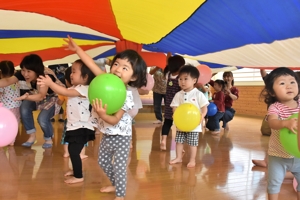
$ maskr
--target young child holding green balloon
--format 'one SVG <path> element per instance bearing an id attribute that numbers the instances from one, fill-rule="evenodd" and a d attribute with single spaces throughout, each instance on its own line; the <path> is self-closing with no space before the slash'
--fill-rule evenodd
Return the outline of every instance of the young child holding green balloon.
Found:
<path id="1" fill-rule="evenodd" d="M 295 134 L 297 133 L 298 124 L 296 118 L 290 118 L 291 115 L 298 113 L 300 108 L 299 89 L 299 78 L 296 73 L 289 69 L 284 67 L 274 69 L 268 76 L 265 87 L 261 94 L 265 99 L 265 103 L 269 105 L 268 112 L 266 120 L 267 120 L 272 132 L 269 142 L 268 157 L 268 186 L 267 188 L 269 200 L 277 200 L 281 185 L 285 177 L 286 171 L 290 171 L 295 177 L 298 183 L 300 183 L 300 158 L 296 157 L 290 153 L 290 149 L 284 148 L 281 138 L 283 133 L 282 129 L 286 128 Z M 297 199 L 300 200 L 300 184 L 297 187 Z"/>
<path id="2" fill-rule="evenodd" d="M 121 200 L 125 198 L 127 179 L 127 162 L 129 155 L 130 143 L 132 135 L 132 118 L 127 112 L 132 109 L 134 105 L 132 93 L 127 90 L 125 102 L 121 108 L 115 114 L 108 115 L 106 110 L 110 105 L 103 105 L 102 100 L 98 99 L 93 100 L 92 104 L 93 108 L 92 115 L 92 123 L 104 133 L 100 144 L 98 161 L 100 166 L 108 177 L 112 185 L 100 189 L 101 192 L 115 192 L 116 196 L 115 200 Z M 122 80 L 125 86 L 129 85 L 133 87 L 139 88 L 146 85 L 147 81 L 146 82 L 147 65 L 139 54 L 133 50 L 126 50 L 117 54 L 112 61 L 110 73 L 115 75 Z M 65 45 L 68 49 L 76 52 L 83 61 L 96 76 L 104 73 L 106 73 L 96 65 L 93 59 L 84 52 L 73 40 L 70 36 L 65 40 L 67 44 Z"/>
<path id="3" fill-rule="evenodd" d="M 81 182 L 84 180 L 82 172 L 82 163 L 81 159 L 80 154 L 85 144 L 89 141 L 95 139 L 95 133 L 94 128 L 89 118 L 90 116 L 90 104 L 88 98 L 88 88 L 90 83 L 95 76 L 87 66 L 80 60 L 76 60 L 72 65 L 71 82 L 72 86 L 68 88 L 63 87 L 53 82 L 49 76 L 40 76 L 37 80 L 40 87 L 48 86 L 50 88 L 57 94 L 66 96 L 68 97 L 67 106 L 67 128 L 66 135 L 64 139 L 65 142 L 68 142 L 68 149 L 73 168 L 73 170 L 68 171 L 64 176 L 73 176 L 72 178 L 65 180 L 65 183 L 71 184 Z"/>

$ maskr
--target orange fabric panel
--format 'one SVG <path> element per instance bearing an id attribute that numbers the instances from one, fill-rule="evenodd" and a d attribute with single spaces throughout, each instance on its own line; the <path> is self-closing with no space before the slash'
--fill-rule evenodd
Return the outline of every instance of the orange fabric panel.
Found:
<path id="1" fill-rule="evenodd" d="M 127 49 L 131 49 L 137 51 L 137 52 L 141 52 L 142 48 L 142 45 L 140 44 L 135 43 L 130 41 L 124 40 L 119 40 L 121 41 L 117 41 L 116 44 L 116 52 L 118 53 L 123 51 Z"/>
<path id="2" fill-rule="evenodd" d="M 39 1 L 35 0 L 12 0 L 10 1 L 2 1 L 0 5 L 0 9 L 9 10 L 32 12 L 54 17 L 67 22 L 84 26 L 95 30 L 121 39 L 123 38 L 118 28 L 117 23 L 112 10 L 111 5 L 109 0 L 91 0 L 87 1 L 77 0 L 64 0 L 60 1 L 46 0 Z M 47 26 L 47 24 L 44 25 Z"/>
<path id="3" fill-rule="evenodd" d="M 157 66 L 163 69 L 166 67 L 166 55 L 164 53 L 160 53 L 144 52 L 140 52 L 140 54 L 143 58 L 147 65 L 148 66 Z"/>

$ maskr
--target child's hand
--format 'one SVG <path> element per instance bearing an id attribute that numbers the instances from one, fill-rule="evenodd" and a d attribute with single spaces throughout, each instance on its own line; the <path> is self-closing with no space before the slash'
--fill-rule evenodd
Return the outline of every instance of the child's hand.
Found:
<path id="1" fill-rule="evenodd" d="M 293 133 L 297 134 L 298 119 L 296 118 L 291 118 L 293 119 L 285 120 L 285 127 L 292 131 Z"/>
<path id="2" fill-rule="evenodd" d="M 21 96 L 14 99 L 16 101 L 21 101 L 25 99 L 29 96 L 29 93 L 25 93 L 25 94 Z"/>
<path id="3" fill-rule="evenodd" d="M 68 44 L 63 44 L 64 47 L 66 47 L 66 51 L 67 50 L 75 51 L 76 52 L 79 47 L 78 46 L 68 34 L 68 39 L 62 39 Z"/>
<path id="4" fill-rule="evenodd" d="M 105 115 L 106 115 L 106 111 L 107 105 L 105 104 L 103 108 L 102 104 L 102 100 L 95 99 L 96 100 L 93 100 L 92 108 L 93 106 L 93 108 L 96 112 L 100 118 Z"/>
<path id="5" fill-rule="evenodd" d="M 43 76 L 40 75 L 38 79 L 37 80 L 37 85 L 39 85 L 41 87 L 48 86 L 48 88 L 51 84 L 52 83 L 53 83 L 52 79 L 47 75 Z"/>

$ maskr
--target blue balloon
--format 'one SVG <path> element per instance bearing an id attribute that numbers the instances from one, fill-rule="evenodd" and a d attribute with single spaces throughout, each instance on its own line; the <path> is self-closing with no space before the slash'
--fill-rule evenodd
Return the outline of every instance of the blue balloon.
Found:
<path id="1" fill-rule="evenodd" d="M 214 116 L 216 114 L 218 110 L 216 105 L 212 102 L 208 105 L 207 110 L 207 116 Z"/>

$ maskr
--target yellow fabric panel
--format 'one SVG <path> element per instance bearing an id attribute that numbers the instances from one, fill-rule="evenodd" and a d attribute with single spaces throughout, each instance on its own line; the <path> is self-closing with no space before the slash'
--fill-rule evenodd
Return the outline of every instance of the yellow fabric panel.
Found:
<path id="1" fill-rule="evenodd" d="M 64 45 L 65 43 L 62 38 L 14 38 L 12 39 L 0 39 L 0 43 L 1 47 L 0 49 L 0 53 L 6 54 L 15 53 L 23 53 L 53 48 L 62 47 L 63 43 Z M 91 40 L 86 40 L 74 39 L 78 45 L 91 45 L 103 43 L 111 43 L 107 41 Z M 111 42 L 112 45 L 115 42 Z"/>
<path id="2" fill-rule="evenodd" d="M 158 41 L 183 22 L 191 16 L 195 10 L 205 2 L 205 0 L 153 0 L 149 1 L 145 0 L 110 0 L 117 24 L 120 30 L 123 37 L 128 40 L 138 43 L 142 43 L 147 44 L 154 43 Z"/>

